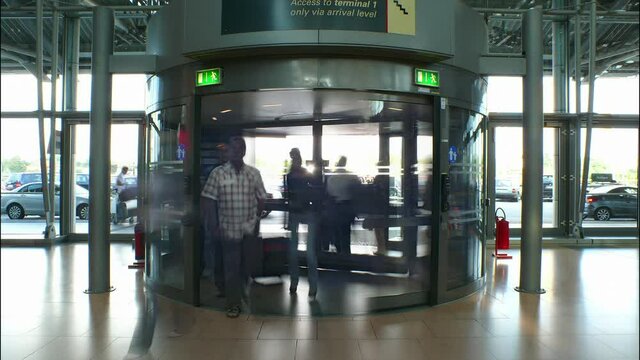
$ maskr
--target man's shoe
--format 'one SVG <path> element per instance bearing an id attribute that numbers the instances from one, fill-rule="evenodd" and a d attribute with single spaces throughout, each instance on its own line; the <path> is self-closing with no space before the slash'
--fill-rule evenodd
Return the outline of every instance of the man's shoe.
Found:
<path id="1" fill-rule="evenodd" d="M 226 316 L 230 318 L 236 318 L 240 315 L 241 311 L 240 307 L 238 306 L 234 306 L 228 309 L 227 310 Z"/>

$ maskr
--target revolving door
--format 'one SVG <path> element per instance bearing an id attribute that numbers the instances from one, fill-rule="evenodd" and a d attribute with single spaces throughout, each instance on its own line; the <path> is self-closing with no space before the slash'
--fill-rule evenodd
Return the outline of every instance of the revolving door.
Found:
<path id="1" fill-rule="evenodd" d="M 212 170 L 224 163 L 224 143 L 230 134 L 242 135 L 248 144 L 244 163 L 259 169 L 267 192 L 266 208 L 260 221 L 259 238 L 255 251 L 261 254 L 255 262 L 254 282 L 247 290 L 247 305 L 252 314 L 313 315 L 362 314 L 391 308 L 438 303 L 459 297 L 481 287 L 484 281 L 483 257 L 484 253 L 484 130 L 487 122 L 482 115 L 461 108 L 434 106 L 439 97 L 336 90 L 275 90 L 256 92 L 198 94 L 191 105 L 169 108 L 150 117 L 147 226 L 149 239 L 147 275 L 151 286 L 196 305 L 224 309 L 224 299 L 218 298 L 214 283 L 211 238 L 205 231 L 200 211 L 200 192 Z M 321 185 L 325 198 L 318 216 L 317 242 L 314 249 L 318 258 L 319 278 L 317 302 L 300 301 L 290 295 L 286 251 L 265 245 L 277 240 L 284 246 L 290 241 L 289 201 L 285 178 L 290 166 L 289 151 L 298 147 L 305 167 Z M 345 246 L 339 246 L 336 233 L 336 208 L 327 185 L 335 178 L 348 178 L 358 185 L 347 194 L 351 205 Z M 306 260 L 308 228 L 304 223 L 299 226 L 298 260 L 301 270 L 299 293 L 306 290 Z M 454 150 L 458 159 L 447 159 Z"/>
<path id="2" fill-rule="evenodd" d="M 346 91 L 303 91 L 297 90 L 268 93 L 228 94 L 205 96 L 201 98 L 200 151 L 200 182 L 203 187 L 209 173 L 223 162 L 221 148 L 227 133 L 241 134 L 247 142 L 246 163 L 259 169 L 268 195 L 265 213 L 260 223 L 260 237 L 265 242 L 275 238 L 290 239 L 288 199 L 285 178 L 290 166 L 289 153 L 292 148 L 299 148 L 304 166 L 320 183 L 325 195 L 321 206 L 316 248 L 320 272 L 318 299 L 322 305 L 322 314 L 361 313 L 388 307 L 385 303 L 391 296 L 397 304 L 425 303 L 428 296 L 430 265 L 431 192 L 428 183 L 432 176 L 433 146 L 433 107 L 429 98 L 406 98 Z M 283 285 L 253 286 L 251 298 L 273 299 L 267 303 L 255 302 L 251 306 L 254 311 L 270 313 L 318 313 L 306 304 L 296 304 L 294 310 L 287 292 L 289 282 L 286 271 L 281 277 Z M 331 196 L 327 184 L 335 178 L 354 178 L 355 187 L 341 197 L 349 198 L 350 210 L 347 246 L 340 246 L 336 238 L 336 199 Z M 304 272 L 309 230 L 305 223 L 300 225 L 299 262 Z M 221 303 L 213 299 L 211 282 L 201 281 L 201 302 L 217 308 Z M 275 274 L 266 262 L 259 265 L 263 274 Z M 204 232 L 201 236 L 205 253 L 209 240 Z M 249 110 L 236 103 L 252 104 Z M 302 277 L 301 288 L 307 286 Z"/>

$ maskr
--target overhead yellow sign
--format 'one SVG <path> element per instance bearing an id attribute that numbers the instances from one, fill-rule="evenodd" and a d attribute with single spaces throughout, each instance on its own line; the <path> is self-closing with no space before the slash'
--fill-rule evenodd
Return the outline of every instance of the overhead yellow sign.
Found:
<path id="1" fill-rule="evenodd" d="M 416 0 L 387 0 L 387 32 L 408 35 L 415 35 L 416 31 Z"/>

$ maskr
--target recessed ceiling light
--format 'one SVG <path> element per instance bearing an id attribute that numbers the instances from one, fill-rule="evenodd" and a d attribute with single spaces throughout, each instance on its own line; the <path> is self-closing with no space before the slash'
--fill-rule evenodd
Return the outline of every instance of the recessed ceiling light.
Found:
<path id="1" fill-rule="evenodd" d="M 219 113 L 227 113 L 232 111 L 232 109 L 225 109 L 227 110 L 223 110 Z"/>
<path id="2" fill-rule="evenodd" d="M 631 64 L 635 62 L 634 60 L 627 60 L 626 62 L 627 64 Z"/>
<path id="3" fill-rule="evenodd" d="M 388 109 L 394 111 L 403 111 L 403 109 L 393 107 L 389 107 Z"/>
<path id="4" fill-rule="evenodd" d="M 218 120 L 217 117 L 213 116 L 211 119 L 214 121 L 217 121 Z"/>
<path id="5" fill-rule="evenodd" d="M 283 105 L 281 104 L 267 104 L 263 105 L 263 107 L 279 107 Z"/>

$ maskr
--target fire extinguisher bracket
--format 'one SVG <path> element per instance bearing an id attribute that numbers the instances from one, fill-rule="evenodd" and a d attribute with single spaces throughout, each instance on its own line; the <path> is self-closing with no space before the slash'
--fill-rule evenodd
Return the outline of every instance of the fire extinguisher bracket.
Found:
<path id="1" fill-rule="evenodd" d="M 495 251 L 492 255 L 498 259 L 510 259 L 513 257 L 505 253 L 499 253 L 498 250 L 505 250 L 509 249 L 509 223 L 506 219 L 506 214 L 503 208 L 497 208 L 495 212 L 496 229 L 495 232 Z M 497 215 L 500 210 L 502 212 L 502 216 Z"/>

